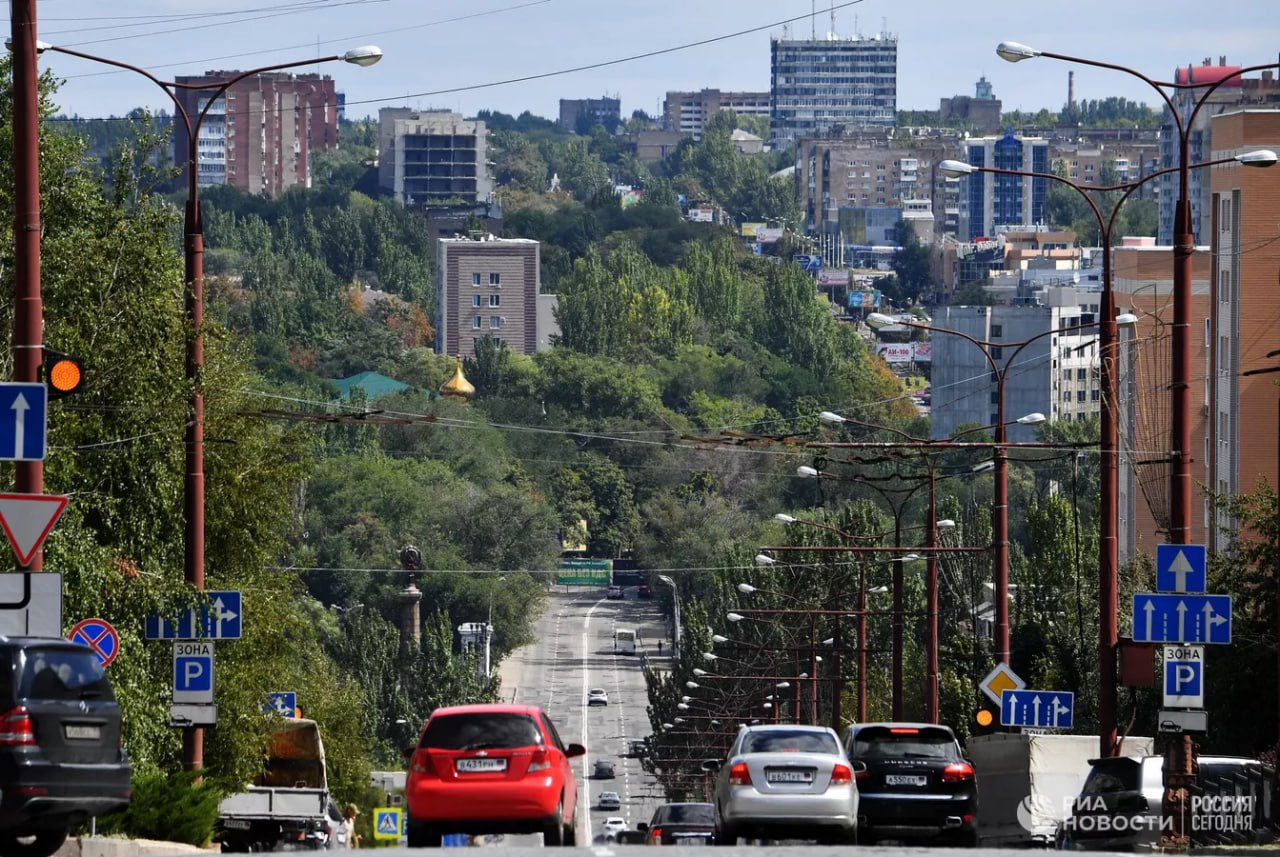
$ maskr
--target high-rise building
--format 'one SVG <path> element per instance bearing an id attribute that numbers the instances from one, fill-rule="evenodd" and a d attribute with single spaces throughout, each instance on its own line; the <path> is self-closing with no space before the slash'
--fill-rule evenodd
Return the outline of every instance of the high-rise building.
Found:
<path id="1" fill-rule="evenodd" d="M 310 187 L 312 153 L 337 148 L 339 99 L 332 78 L 315 74 L 292 74 L 275 72 L 253 75 L 235 83 L 209 107 L 197 135 L 197 182 L 202 186 L 231 185 L 249 194 L 274 197 L 292 186 Z M 240 71 L 209 71 L 203 76 L 178 76 L 176 95 L 188 117 L 198 117 L 209 101 L 209 90 L 199 86 L 214 88 Z M 190 139 L 184 122 L 174 122 L 173 147 L 174 164 L 186 168 Z M 185 175 L 177 180 L 185 184 Z"/>
<path id="2" fill-rule="evenodd" d="M 770 92 L 733 92 L 714 89 L 704 89 L 698 92 L 667 92 L 663 109 L 663 119 L 665 130 L 676 131 L 700 141 L 706 126 L 713 116 L 723 110 L 731 110 L 739 116 L 753 116 L 767 119 L 770 115 Z"/>
<path id="3" fill-rule="evenodd" d="M 893 126 L 896 120 L 897 36 L 888 34 L 840 39 L 832 32 L 826 39 L 796 40 L 772 40 L 771 45 L 771 140 L 775 146 L 788 146 L 800 137 L 824 136 L 838 127 Z"/>
<path id="4" fill-rule="evenodd" d="M 621 108 L 620 99 L 616 98 L 603 97 L 596 99 L 559 99 L 559 124 L 570 131 L 585 131 L 598 124 L 613 132 L 621 120 Z"/>
<path id="5" fill-rule="evenodd" d="M 975 172 L 961 178 L 959 238 L 964 241 L 993 236 L 1003 227 L 1033 226 L 1043 222 L 1045 200 L 1050 180 L 1017 175 Z M 1050 173 L 1048 141 L 1042 138 L 1025 137 L 1008 132 L 1002 136 L 970 139 L 964 142 L 965 160 L 974 167 L 989 167 L 1016 171 Z"/>
<path id="6" fill-rule="evenodd" d="M 378 179 L 380 187 L 391 192 L 402 205 L 415 209 L 444 205 L 475 204 L 489 201 L 492 187 L 487 170 L 487 135 L 484 121 L 465 119 L 462 115 L 446 111 L 420 111 L 409 108 L 382 108 L 379 112 L 379 156 Z"/>
<path id="7" fill-rule="evenodd" d="M 548 320 L 553 317 L 548 308 L 557 298 L 553 295 L 540 295 L 540 243 L 529 239 L 501 239 L 485 234 L 472 237 L 444 238 L 437 243 L 437 291 L 436 352 L 466 358 L 474 354 L 476 340 L 489 335 L 504 341 L 513 353 L 529 354 L 549 346 Z"/>

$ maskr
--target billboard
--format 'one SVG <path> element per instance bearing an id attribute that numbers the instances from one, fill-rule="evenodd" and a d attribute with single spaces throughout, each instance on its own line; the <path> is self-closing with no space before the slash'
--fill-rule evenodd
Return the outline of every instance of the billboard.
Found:
<path id="1" fill-rule="evenodd" d="M 708 207 L 694 207 L 689 209 L 686 215 L 686 219 L 693 222 L 714 222 L 715 216 L 715 212 L 714 208 Z"/>
<path id="2" fill-rule="evenodd" d="M 848 297 L 848 308 L 855 310 L 875 310 L 880 308 L 880 291 L 872 289 L 873 290 L 850 290 Z"/>
<path id="3" fill-rule="evenodd" d="M 755 236 L 760 244 L 768 244 L 773 243 L 780 239 L 784 233 L 784 227 L 764 227 L 757 230 Z"/>
<path id="4" fill-rule="evenodd" d="M 611 583 L 613 562 L 611 559 L 562 559 L 558 568 L 555 582 L 559 585 L 607 586 Z"/>
<path id="5" fill-rule="evenodd" d="M 931 342 L 916 342 L 914 343 L 882 343 L 877 346 L 877 354 L 890 364 L 902 364 L 914 362 L 931 362 Z"/>
<path id="6" fill-rule="evenodd" d="M 802 266 L 806 272 L 818 274 L 822 267 L 822 256 L 815 254 L 798 254 L 793 256 L 793 261 Z"/>
<path id="7" fill-rule="evenodd" d="M 823 287 L 842 286 L 847 286 L 849 283 L 849 271 L 845 269 L 830 269 L 818 271 L 817 285 Z"/>
<path id="8" fill-rule="evenodd" d="M 739 227 L 741 237 L 748 238 L 754 238 L 759 236 L 761 230 L 766 229 L 766 223 L 741 223 Z"/>

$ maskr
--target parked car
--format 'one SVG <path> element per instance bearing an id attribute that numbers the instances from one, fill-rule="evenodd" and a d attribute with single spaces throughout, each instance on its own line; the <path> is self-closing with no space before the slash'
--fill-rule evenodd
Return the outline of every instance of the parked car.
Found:
<path id="1" fill-rule="evenodd" d="M 644 739 L 632 739 L 628 742 L 627 755 L 631 758 L 643 758 L 648 749 Z"/>
<path id="2" fill-rule="evenodd" d="M 45 857 L 59 850 L 72 828 L 127 807 L 131 796 L 131 763 L 121 747 L 121 714 L 110 683 L 95 653 L 88 647 L 58 638 L 0 636 L 0 805 L 0 854 Z"/>
<path id="3" fill-rule="evenodd" d="M 619 793 L 611 791 L 604 791 L 599 794 L 597 802 L 597 808 L 601 810 L 621 810 L 621 798 Z"/>
<path id="4" fill-rule="evenodd" d="M 607 833 L 615 834 L 626 829 L 626 823 L 624 817 L 607 817 L 602 827 Z"/>
<path id="5" fill-rule="evenodd" d="M 624 592 L 621 586 L 612 585 L 607 588 L 606 593 L 606 597 L 611 600 L 618 600 L 624 598 Z"/>
<path id="6" fill-rule="evenodd" d="M 613 779 L 616 775 L 615 763 L 610 759 L 602 758 L 595 761 L 593 771 L 593 777 L 600 779 Z"/>
<path id="7" fill-rule="evenodd" d="M 858 812 L 858 793 L 851 766 L 833 729 L 817 726 L 769 724 L 740 727 L 726 759 L 705 761 L 704 770 L 717 772 L 713 792 L 717 844 L 735 844 L 738 838 L 779 838 L 817 839 L 832 843 L 856 843 Z"/>
<path id="8" fill-rule="evenodd" d="M 712 803 L 677 802 L 664 804 L 658 807 L 649 822 L 637 824 L 637 829 L 645 832 L 645 845 L 701 845 L 712 844 L 715 840 L 715 809 Z"/>
<path id="9" fill-rule="evenodd" d="M 546 846 L 576 845 L 579 790 L 569 762 L 587 752 L 581 744 L 564 744 L 548 715 L 538 706 L 506 704 L 477 704 L 436 709 L 429 717 L 417 746 L 406 750 L 409 766 L 405 789 L 408 847 L 441 847 L 442 834 L 542 833 Z"/>
<path id="10" fill-rule="evenodd" d="M 652 599 L 652 590 L 647 584 L 638 586 L 636 595 L 638 599 Z"/>
<path id="11" fill-rule="evenodd" d="M 847 727 L 843 744 L 854 769 L 859 795 L 859 844 L 874 844 L 877 839 L 908 840 L 973 847 L 977 846 L 977 788 L 973 766 L 963 756 L 953 731 L 946 726 L 923 723 L 864 723 Z"/>
<path id="12" fill-rule="evenodd" d="M 587 702 L 588 706 L 601 705 L 608 705 L 608 695 L 604 688 L 591 688 L 588 692 L 588 697 Z"/>
<path id="13" fill-rule="evenodd" d="M 320 832 L 320 836 L 315 843 L 316 848 L 327 850 L 339 850 L 347 848 L 347 829 L 343 815 L 334 801 L 329 800 L 327 804 L 324 822 Z"/>

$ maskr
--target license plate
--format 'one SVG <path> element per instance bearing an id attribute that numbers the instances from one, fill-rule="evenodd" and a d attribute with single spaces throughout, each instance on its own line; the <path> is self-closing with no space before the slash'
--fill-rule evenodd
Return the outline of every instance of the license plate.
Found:
<path id="1" fill-rule="evenodd" d="M 886 776 L 886 784 L 892 786 L 911 786 L 922 787 L 927 784 L 927 778 L 922 775 L 911 775 L 891 774 Z"/>
<path id="2" fill-rule="evenodd" d="M 456 760 L 456 769 L 461 772 L 496 772 L 505 771 L 507 767 L 507 760 L 503 758 L 465 758 Z"/>
<path id="3" fill-rule="evenodd" d="M 685 836 L 677 835 L 673 837 L 674 844 L 678 845 L 693 846 L 704 846 L 709 844 L 710 837 L 706 835 L 691 835 Z"/>
<path id="4" fill-rule="evenodd" d="M 771 783 L 811 783 L 813 779 L 813 773 L 810 771 L 798 771 L 783 770 L 781 771 L 768 771 L 766 774 L 766 780 Z"/>
<path id="5" fill-rule="evenodd" d="M 69 739 L 86 740 L 96 740 L 100 739 L 100 726 L 96 725 L 70 724 L 64 724 L 65 737 Z"/>
<path id="6" fill-rule="evenodd" d="M 222 823 L 223 827 L 228 829 L 247 830 L 251 827 L 249 820 L 231 819 L 224 819 Z"/>

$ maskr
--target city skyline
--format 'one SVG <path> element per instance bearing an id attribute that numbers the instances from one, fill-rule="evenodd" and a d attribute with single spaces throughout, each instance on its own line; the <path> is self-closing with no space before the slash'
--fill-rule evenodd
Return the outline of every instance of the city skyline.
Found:
<path id="1" fill-rule="evenodd" d="M 802 17 L 786 28 L 790 38 L 822 37 L 831 27 L 831 4 L 804 0 L 747 0 L 690 5 L 667 0 L 614 4 L 605 17 L 590 0 L 494 0 L 465 12 L 410 0 L 316 0 L 266 5 L 248 0 L 229 9 L 225 0 L 118 0 L 104 16 L 102 4 L 90 0 L 38 4 L 38 31 L 43 41 L 140 65 L 163 79 L 305 59 L 372 43 L 384 49 L 384 61 L 369 71 L 336 64 L 296 69 L 330 74 L 347 97 L 347 117 L 375 116 L 383 106 L 448 109 L 471 115 L 482 109 L 556 117 L 560 98 L 619 96 L 624 117 L 639 109 L 658 115 L 666 91 L 705 89 L 765 91 L 769 88 L 769 38 L 784 37 L 783 19 Z M 1170 79 L 1176 67 L 1226 57 L 1228 65 L 1276 62 L 1279 28 L 1262 0 L 1243 1 L 1232 13 L 1190 23 L 1204 6 L 1179 0 L 1119 4 L 1082 0 L 1047 17 L 1039 4 L 1010 5 L 991 21 L 942 3 L 929 14 L 908 14 L 887 0 L 836 1 L 835 30 L 840 37 L 888 32 L 899 40 L 898 110 L 936 110 L 940 98 L 973 94 L 975 81 L 985 76 L 1005 110 L 1058 110 L 1066 103 L 1068 71 L 1074 71 L 1077 101 L 1120 96 L 1156 107 L 1157 96 L 1146 84 L 1126 74 L 1047 60 L 1009 64 L 996 57 L 995 45 L 1006 38 L 1044 49 L 1127 65 L 1156 79 Z M 171 111 L 171 105 L 155 85 L 135 74 L 113 71 L 76 58 L 46 52 L 40 65 L 65 82 L 54 98 L 60 112 L 83 117 L 120 116 L 137 107 Z M 654 52 L 660 54 L 565 75 L 555 72 Z M 485 85 L 527 76 L 538 79 L 490 86 Z"/>

